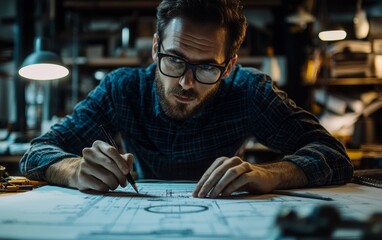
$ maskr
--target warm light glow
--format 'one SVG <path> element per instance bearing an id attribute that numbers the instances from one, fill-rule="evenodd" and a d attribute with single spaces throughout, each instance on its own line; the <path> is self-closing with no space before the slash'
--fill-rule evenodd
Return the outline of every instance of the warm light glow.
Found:
<path id="1" fill-rule="evenodd" d="M 346 31 L 342 30 L 331 30 L 329 31 L 323 31 L 318 34 L 319 38 L 323 41 L 334 41 L 341 40 L 345 39 L 347 34 Z"/>
<path id="2" fill-rule="evenodd" d="M 358 39 L 361 39 L 366 38 L 369 32 L 370 27 L 369 23 L 367 19 L 366 13 L 364 10 L 360 9 L 358 9 L 353 20 L 354 23 L 355 35 Z"/>
<path id="3" fill-rule="evenodd" d="M 382 55 L 375 55 L 374 62 L 375 70 L 375 74 L 377 78 L 382 78 Z"/>
<path id="4" fill-rule="evenodd" d="M 19 70 L 19 73 L 22 77 L 34 80 L 50 80 L 62 78 L 68 75 L 70 71 L 66 68 L 60 65 L 43 63 L 44 64 L 34 64 L 23 67 Z"/>

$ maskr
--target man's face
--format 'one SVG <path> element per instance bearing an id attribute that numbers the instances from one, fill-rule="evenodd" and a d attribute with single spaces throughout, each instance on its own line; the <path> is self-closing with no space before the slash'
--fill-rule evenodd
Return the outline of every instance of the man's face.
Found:
<path id="1" fill-rule="evenodd" d="M 153 60 L 158 64 L 157 50 L 162 53 L 168 54 L 182 58 L 191 63 L 210 63 L 225 66 L 225 47 L 226 31 L 222 28 L 218 28 L 208 25 L 202 25 L 194 24 L 186 20 L 176 18 L 171 21 L 165 31 L 163 39 L 161 41 L 160 49 L 157 49 L 158 45 L 158 39 L 156 35 L 154 36 L 153 47 Z M 181 121 L 194 114 L 203 107 L 219 88 L 219 82 L 215 84 L 211 85 L 201 83 L 195 80 L 191 69 L 188 69 L 183 76 L 176 78 L 165 76 L 157 69 L 156 75 L 157 93 L 163 110 L 167 116 Z M 231 65 L 229 65 L 226 72 L 221 77 L 226 77 L 231 69 Z"/>

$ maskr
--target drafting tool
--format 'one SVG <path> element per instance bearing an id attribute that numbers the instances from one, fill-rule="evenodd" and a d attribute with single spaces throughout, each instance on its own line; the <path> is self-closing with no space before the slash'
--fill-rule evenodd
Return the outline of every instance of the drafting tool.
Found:
<path id="1" fill-rule="evenodd" d="M 304 193 L 300 192 L 285 191 L 281 190 L 274 190 L 273 193 L 281 195 L 284 195 L 297 197 L 308 198 L 322 200 L 329 201 L 333 201 L 333 199 L 329 197 L 318 195 L 320 194 L 317 194 L 305 192 Z"/>
<path id="2" fill-rule="evenodd" d="M 7 178 L 7 182 L 14 185 L 30 185 L 34 187 L 34 188 L 42 186 L 47 184 L 47 182 L 43 181 L 31 180 L 25 177 L 21 176 L 10 176 Z"/>
<path id="3" fill-rule="evenodd" d="M 1 178 L 0 187 L 0 192 L 10 192 L 25 191 L 32 190 L 40 186 L 46 185 L 47 183 L 42 181 L 30 180 L 28 178 L 21 176 L 10 176 L 5 178 L 3 177 Z"/>

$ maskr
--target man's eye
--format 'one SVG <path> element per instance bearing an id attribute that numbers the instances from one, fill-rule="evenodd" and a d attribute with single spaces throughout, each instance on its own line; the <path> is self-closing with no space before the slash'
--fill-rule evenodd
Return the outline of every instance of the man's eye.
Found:
<path id="1" fill-rule="evenodd" d="M 169 61 L 175 63 L 183 63 L 184 61 L 178 58 L 174 57 L 169 57 Z"/>
<path id="2" fill-rule="evenodd" d="M 204 71 L 210 71 L 214 69 L 215 69 L 215 67 L 210 65 L 198 65 L 198 69 L 199 68 Z"/>

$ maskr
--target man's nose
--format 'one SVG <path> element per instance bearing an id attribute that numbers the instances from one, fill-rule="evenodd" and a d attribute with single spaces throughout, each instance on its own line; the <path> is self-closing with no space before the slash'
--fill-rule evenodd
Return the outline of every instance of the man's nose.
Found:
<path id="1" fill-rule="evenodd" d="M 179 83 L 182 87 L 182 88 L 186 90 L 194 87 L 196 82 L 194 78 L 194 73 L 193 75 L 192 69 L 189 68 L 184 74 L 184 75 L 180 77 L 179 82 Z"/>

